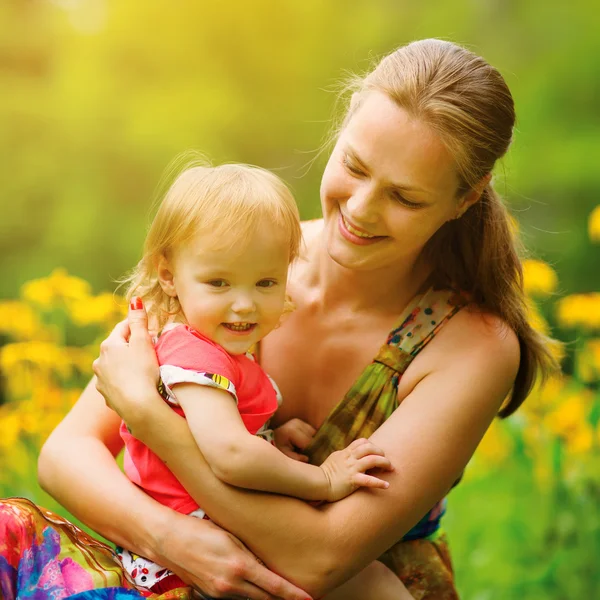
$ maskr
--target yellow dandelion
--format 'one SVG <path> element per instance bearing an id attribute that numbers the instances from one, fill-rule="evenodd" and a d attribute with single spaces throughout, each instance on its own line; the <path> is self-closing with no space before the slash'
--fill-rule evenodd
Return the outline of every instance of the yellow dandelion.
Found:
<path id="1" fill-rule="evenodd" d="M 596 243 L 600 242 L 600 204 L 594 208 L 589 217 L 588 224 L 588 230 L 589 236 L 591 241 Z"/>
<path id="2" fill-rule="evenodd" d="M 565 388 L 568 383 L 568 379 L 561 374 L 551 376 L 543 385 L 538 379 L 531 393 L 527 398 L 523 405 L 523 411 L 532 417 L 542 417 L 554 409 L 561 401 Z"/>
<path id="3" fill-rule="evenodd" d="M 563 400 L 555 410 L 545 417 L 544 422 L 549 431 L 559 438 L 566 442 L 566 446 L 569 451 L 578 452 L 585 447 L 588 442 L 591 444 L 593 437 L 587 418 L 589 410 L 593 397 L 591 393 L 587 390 L 580 390 L 566 395 Z"/>
<path id="4" fill-rule="evenodd" d="M 25 283 L 21 289 L 21 295 L 23 299 L 45 310 L 51 309 L 67 301 L 78 300 L 82 300 L 88 297 L 91 292 L 90 284 L 86 281 L 80 278 L 69 275 L 65 269 L 60 268 L 54 270 L 48 278 L 35 279 Z"/>
<path id="5" fill-rule="evenodd" d="M 23 341 L 35 339 L 45 335 L 45 330 L 37 314 L 30 305 L 17 301 L 4 301 L 0 303 L 0 333 L 5 335 L 15 341 Z"/>
<path id="6" fill-rule="evenodd" d="M 4 345 L 0 350 L 0 369 L 9 376 L 14 371 L 24 367 L 33 372 L 37 371 L 46 375 L 55 374 L 66 380 L 73 374 L 73 366 L 67 350 L 51 343 L 40 341 L 30 341 Z"/>
<path id="7" fill-rule="evenodd" d="M 485 464 L 490 465 L 500 464 L 509 456 L 513 449 L 513 444 L 511 439 L 500 422 L 495 421 L 489 428 L 484 436 L 477 449 L 477 455 Z"/>
<path id="8" fill-rule="evenodd" d="M 557 304 L 557 317 L 559 321 L 564 327 L 590 329 L 600 329 L 600 293 L 594 292 L 585 294 L 575 294 L 567 296 L 559 300 Z"/>
<path id="9" fill-rule="evenodd" d="M 556 272 L 546 263 L 539 260 L 528 259 L 523 261 L 524 282 L 525 292 L 530 295 L 544 297 L 550 295 L 556 290 L 558 283 L 558 278 Z"/>
<path id="10" fill-rule="evenodd" d="M 592 449 L 594 433 L 592 428 L 587 422 L 583 422 L 566 441 L 566 448 L 568 453 L 577 456 L 584 455 Z"/>
<path id="11" fill-rule="evenodd" d="M 74 324 L 81 326 L 94 325 L 101 325 L 107 327 L 111 327 L 119 320 L 125 317 L 126 313 L 122 302 L 111 293 L 103 293 L 98 295 L 69 303 L 69 312 Z"/>
<path id="12" fill-rule="evenodd" d="M 580 379 L 587 383 L 591 383 L 600 380 L 600 338 L 595 338 L 586 341 L 577 356 L 577 373 Z"/>
<path id="13" fill-rule="evenodd" d="M 2 407 L 3 409 L 0 413 L 0 429 L 3 433 L 0 437 L 0 450 L 9 451 L 13 448 L 21 433 L 22 429 L 21 419 L 19 414 L 13 410 L 10 410 L 6 407 Z"/>

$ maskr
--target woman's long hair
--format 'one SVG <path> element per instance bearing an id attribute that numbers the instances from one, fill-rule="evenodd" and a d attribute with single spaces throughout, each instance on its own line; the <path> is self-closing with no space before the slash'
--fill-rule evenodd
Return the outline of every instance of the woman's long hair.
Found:
<path id="1" fill-rule="evenodd" d="M 353 94 L 342 128 L 356 110 L 367 93 L 374 91 L 384 93 L 400 107 L 433 129 L 453 155 L 461 181 L 456 194 L 458 199 L 477 186 L 506 152 L 511 142 L 515 120 L 514 103 L 506 82 L 497 70 L 480 57 L 458 45 L 437 39 L 429 39 L 411 43 L 398 49 L 381 60 L 373 70 L 364 77 L 353 77 L 348 87 Z M 464 292 L 478 310 L 499 316 L 518 336 L 521 353 L 520 366 L 510 398 L 498 414 L 504 418 L 513 413 L 528 396 L 538 373 L 544 378 L 559 367 L 551 349 L 554 341 L 532 328 L 528 321 L 528 305 L 523 286 L 523 275 L 517 238 L 506 207 L 489 182 L 478 200 L 461 218 L 448 222 L 432 237 L 425 250 L 432 265 L 437 284 Z"/>

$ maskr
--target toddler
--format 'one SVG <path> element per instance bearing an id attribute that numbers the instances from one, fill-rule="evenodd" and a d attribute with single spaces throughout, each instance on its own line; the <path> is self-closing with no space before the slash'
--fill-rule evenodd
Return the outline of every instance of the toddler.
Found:
<path id="1" fill-rule="evenodd" d="M 373 468 L 392 470 L 391 463 L 379 449 L 365 439 L 357 440 L 343 451 L 334 453 L 319 467 L 287 457 L 268 441 L 268 421 L 282 400 L 274 383 L 255 361 L 249 350 L 275 327 L 289 306 L 285 291 L 289 265 L 298 255 L 301 237 L 298 209 L 290 191 L 276 175 L 256 167 L 229 164 L 215 167 L 197 165 L 188 167 L 178 176 L 165 195 L 147 235 L 143 257 L 128 279 L 128 297 L 146 306 L 151 329 L 160 332 L 154 344 L 160 367 L 159 392 L 178 414 L 184 416 L 203 455 L 216 476 L 231 485 L 293 496 L 309 501 L 338 501 L 360 487 L 387 488 L 387 482 L 366 472 Z M 132 436 L 124 422 L 120 429 L 126 447 L 124 466 L 127 476 L 157 501 L 182 513 L 209 518 L 159 458 Z M 124 549 L 119 549 L 123 565 L 138 585 L 158 594 L 186 584 L 173 572 Z M 403 585 L 395 577 L 391 584 L 379 572 L 386 567 L 376 562 L 354 578 L 358 581 L 343 596 L 350 600 L 360 581 L 372 591 L 356 598 L 402 598 Z M 396 594 L 390 593 L 397 581 Z"/>

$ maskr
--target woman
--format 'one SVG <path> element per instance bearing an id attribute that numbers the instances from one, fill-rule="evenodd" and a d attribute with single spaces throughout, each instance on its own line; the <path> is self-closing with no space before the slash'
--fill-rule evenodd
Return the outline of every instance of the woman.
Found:
<path id="1" fill-rule="evenodd" d="M 219 525 L 175 514 L 159 506 L 127 482 L 112 460 L 121 447 L 117 415 L 108 409 L 92 384 L 46 443 L 40 458 L 40 483 L 69 510 L 102 535 L 172 569 L 208 595 L 221 598 L 298 598 L 297 590 L 260 566 L 241 546 L 243 541 L 268 567 L 316 597 L 330 591 L 378 557 L 400 577 L 415 598 L 457 599 L 446 543 L 438 528 L 445 495 L 458 479 L 493 417 L 510 415 L 523 402 L 537 374 L 555 366 L 543 338 L 528 326 L 519 265 L 507 212 L 489 182 L 494 164 L 509 148 L 514 122 L 513 98 L 500 74 L 482 59 L 451 43 L 424 39 L 387 55 L 366 78 L 358 80 L 320 186 L 324 220 L 305 224 L 305 253 L 292 269 L 289 290 L 297 308 L 284 325 L 266 339 L 260 351 L 260 362 L 277 382 L 285 399 L 277 425 L 298 416 L 318 431 L 296 442 L 315 463 L 356 436 L 366 436 L 383 449 L 395 467 L 388 491 L 360 491 L 339 502 L 318 509 L 292 498 L 247 492 L 220 484 L 205 464 L 186 425 L 158 396 L 156 362 L 141 310 L 131 311 L 129 324 L 120 324 L 105 343 L 95 367 L 98 388 L 142 442 L 154 450 Z M 103 500 L 108 491 L 120 499 L 107 506 Z"/>

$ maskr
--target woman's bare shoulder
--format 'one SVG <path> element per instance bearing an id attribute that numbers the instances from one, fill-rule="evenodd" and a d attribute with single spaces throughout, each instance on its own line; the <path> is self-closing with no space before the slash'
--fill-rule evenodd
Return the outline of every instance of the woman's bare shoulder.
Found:
<path id="1" fill-rule="evenodd" d="M 498 316 L 475 308 L 466 307 L 451 318 L 411 364 L 404 375 L 402 385 L 405 394 L 410 392 L 415 386 L 427 376 L 437 371 L 447 371 L 449 378 L 454 373 L 486 370 L 490 377 L 508 381 L 515 379 L 520 363 L 520 347 L 518 337 L 512 328 Z"/>

